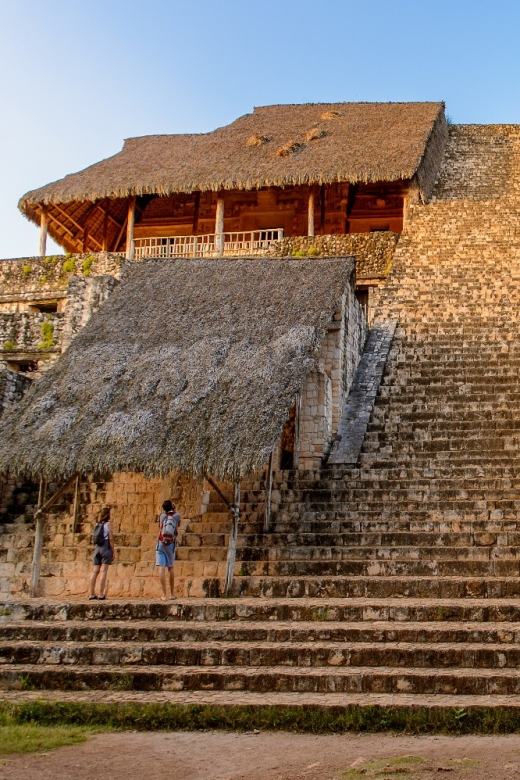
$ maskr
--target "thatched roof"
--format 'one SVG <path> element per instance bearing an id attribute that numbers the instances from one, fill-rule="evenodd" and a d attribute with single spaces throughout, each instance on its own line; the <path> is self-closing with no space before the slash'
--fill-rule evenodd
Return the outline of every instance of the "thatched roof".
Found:
<path id="1" fill-rule="evenodd" d="M 75 473 L 141 471 L 150 476 L 165 475 L 175 469 L 200 476 L 205 470 L 220 478 L 238 478 L 264 464 L 306 374 L 316 366 L 318 347 L 353 273 L 353 259 L 313 260 L 262 259 L 150 261 L 131 265 L 123 282 L 92 318 L 53 367 L 39 379 L 0 428 L 0 471 L 58 479 Z"/>
<path id="2" fill-rule="evenodd" d="M 51 220 L 49 231 L 62 245 L 72 247 L 71 238 L 86 225 L 91 236 L 96 235 L 103 220 L 103 210 L 109 205 L 114 232 L 124 220 L 126 208 L 120 199 L 136 196 L 243 189 L 304 184 L 320 184 L 340 181 L 359 182 L 397 181 L 412 179 L 416 174 L 421 187 L 429 188 L 429 180 L 423 186 L 424 172 L 420 168 L 425 161 L 428 177 L 432 162 L 435 174 L 445 146 L 446 127 L 443 103 L 338 103 L 331 104 L 276 105 L 258 108 L 227 126 L 205 134 L 145 136 L 126 140 L 121 152 L 84 170 L 28 193 L 20 199 L 19 208 L 30 219 L 38 223 L 42 206 L 49 206 Z M 56 231 L 60 220 L 68 232 Z M 102 208 L 93 211 L 92 204 L 97 201 Z"/>

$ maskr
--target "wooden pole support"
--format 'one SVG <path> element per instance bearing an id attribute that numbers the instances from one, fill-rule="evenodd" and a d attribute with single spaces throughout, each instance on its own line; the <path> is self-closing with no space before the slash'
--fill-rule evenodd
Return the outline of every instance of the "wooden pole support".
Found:
<path id="1" fill-rule="evenodd" d="M 74 499 L 73 518 L 72 531 L 73 537 L 75 536 L 79 511 L 80 493 L 80 479 L 79 474 L 76 478 Z"/>
<path id="2" fill-rule="evenodd" d="M 308 237 L 314 237 L 315 233 L 315 207 L 314 192 L 311 187 L 309 194 L 308 205 Z"/>
<path id="3" fill-rule="evenodd" d="M 67 490 L 76 479 L 78 475 L 74 474 L 51 498 L 45 501 L 46 486 L 43 478 L 40 483 L 39 498 L 42 502 L 34 516 L 36 521 L 35 540 L 31 570 L 30 593 L 31 598 L 37 596 L 40 578 L 43 537 L 45 522 L 44 514 Z"/>
<path id="4" fill-rule="evenodd" d="M 218 197 L 216 209 L 215 230 L 215 251 L 220 256 L 224 253 L 224 201 L 223 197 Z"/>
<path id="5" fill-rule="evenodd" d="M 127 225 L 126 255 L 126 259 L 133 260 L 134 258 L 134 232 L 135 216 L 136 198 L 134 197 L 130 198 L 128 210 Z"/>
<path id="6" fill-rule="evenodd" d="M 224 587 L 225 596 L 229 594 L 233 583 L 236 554 L 236 547 L 240 515 L 240 483 L 236 482 L 234 488 L 234 503 L 230 506 L 231 516 L 231 524 L 228 548 L 226 571 Z"/>
<path id="7" fill-rule="evenodd" d="M 40 219 L 40 235 L 39 252 L 39 256 L 44 257 L 46 256 L 46 249 L 48 230 L 48 221 L 47 210 L 44 206 L 42 208 Z"/>
<path id="8" fill-rule="evenodd" d="M 273 452 L 271 452 L 269 456 L 267 468 L 266 483 L 265 513 L 264 524 L 264 533 L 268 533 L 270 528 L 271 506 L 271 500 L 273 476 Z"/>

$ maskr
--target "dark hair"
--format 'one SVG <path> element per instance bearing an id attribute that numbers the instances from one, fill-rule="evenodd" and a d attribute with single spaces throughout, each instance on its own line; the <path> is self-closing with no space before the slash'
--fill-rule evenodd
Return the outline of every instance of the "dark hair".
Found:
<path id="1" fill-rule="evenodd" d="M 169 500 L 165 500 L 162 505 L 162 509 L 166 512 L 171 512 L 173 509 L 173 505 L 171 501 Z"/>
<path id="2" fill-rule="evenodd" d="M 101 522 L 105 522 L 109 520 L 110 518 L 110 507 L 106 506 L 102 509 L 101 513 L 101 517 L 100 518 Z"/>

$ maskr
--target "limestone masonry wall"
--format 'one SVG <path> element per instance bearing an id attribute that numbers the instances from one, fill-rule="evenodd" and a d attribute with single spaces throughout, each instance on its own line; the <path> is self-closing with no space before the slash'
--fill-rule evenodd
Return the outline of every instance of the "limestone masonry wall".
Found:
<path id="1" fill-rule="evenodd" d="M 356 255 L 356 279 L 358 283 L 363 280 L 376 280 L 386 278 L 391 268 L 392 260 L 399 238 L 398 234 L 387 231 L 361 234 L 306 236 L 287 237 L 278 242 L 274 242 L 266 253 L 271 256 L 278 257 L 305 255 L 331 257 L 335 256 Z"/>

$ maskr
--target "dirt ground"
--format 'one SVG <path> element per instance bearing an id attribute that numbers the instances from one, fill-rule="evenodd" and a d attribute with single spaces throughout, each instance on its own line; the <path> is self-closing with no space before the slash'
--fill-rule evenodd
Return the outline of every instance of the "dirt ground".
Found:
<path id="1" fill-rule="evenodd" d="M 212 780 L 358 780 L 369 778 L 394 780 L 394 776 L 409 780 L 428 780 L 445 776 L 458 780 L 507 780 L 520 776 L 520 735 L 447 737 L 441 736 L 415 737 L 379 735 L 312 736 L 283 733 L 238 734 L 221 732 L 169 733 L 118 732 L 98 735 L 81 745 L 62 748 L 47 754 L 9 756 L 0 767 L 0 780 L 97 780 L 102 777 L 108 780 Z"/>

